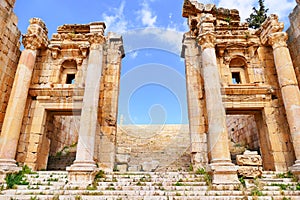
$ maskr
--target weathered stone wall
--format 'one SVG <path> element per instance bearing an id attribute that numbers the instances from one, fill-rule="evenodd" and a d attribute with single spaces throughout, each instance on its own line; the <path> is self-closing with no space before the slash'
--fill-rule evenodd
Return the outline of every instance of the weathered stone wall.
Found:
<path id="1" fill-rule="evenodd" d="M 290 26 L 287 32 L 289 36 L 288 45 L 291 55 L 297 78 L 299 87 L 300 87 L 300 5 L 298 2 L 298 5 L 294 8 L 293 12 L 289 15 L 290 22 Z"/>
<path id="2" fill-rule="evenodd" d="M 254 116 L 252 115 L 227 115 L 226 121 L 230 140 L 233 144 L 234 145 L 238 146 L 242 146 L 250 150 L 257 150 L 261 147 L 259 145 L 259 140 L 257 127 Z"/>
<path id="3" fill-rule="evenodd" d="M 4 118 L 5 112 L 10 94 L 15 74 L 20 54 L 20 49 L 19 51 L 20 44 L 19 40 L 20 36 L 20 32 L 17 26 L 17 18 L 13 11 L 13 7 L 16 0 L 1 0 L 0 5 L 0 131 L 1 129 Z"/>
<path id="4" fill-rule="evenodd" d="M 54 115 L 49 118 L 48 123 L 46 123 L 47 129 L 47 136 L 51 141 L 49 156 L 53 156 L 57 154 L 57 152 L 61 152 L 65 148 L 67 148 L 71 146 L 76 146 L 76 144 L 78 140 L 78 135 L 80 120 L 80 116 L 60 116 Z"/>
<path id="5" fill-rule="evenodd" d="M 123 42 L 121 36 L 114 33 L 110 32 L 107 37 L 106 46 L 107 51 L 104 57 L 105 64 L 103 68 L 100 89 L 100 95 L 98 111 L 98 120 L 102 130 L 99 130 L 96 139 L 96 144 L 95 153 L 98 164 L 101 168 L 106 169 L 113 169 L 115 161 L 115 149 L 117 129 L 118 100 L 119 92 L 120 80 L 121 64 L 121 60 L 124 56 Z"/>
<path id="6" fill-rule="evenodd" d="M 117 151 L 116 158 L 117 168 L 121 171 L 136 171 L 173 170 L 177 171 L 181 169 L 187 169 L 190 164 L 190 141 L 189 126 L 185 124 L 171 125 L 173 124 L 166 124 L 164 125 L 122 125 L 118 127 L 117 136 Z"/>

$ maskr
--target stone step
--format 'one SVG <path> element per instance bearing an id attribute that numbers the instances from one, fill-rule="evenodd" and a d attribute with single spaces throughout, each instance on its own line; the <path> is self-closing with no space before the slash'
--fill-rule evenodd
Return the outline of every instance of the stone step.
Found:
<path id="1" fill-rule="evenodd" d="M 121 182 L 117 181 L 119 182 L 98 182 L 97 185 L 100 186 L 108 186 L 112 184 L 115 186 L 191 186 L 206 186 L 206 183 L 204 182 Z"/>
<path id="2" fill-rule="evenodd" d="M 224 196 L 192 196 L 190 197 L 182 196 L 133 196 L 127 197 L 129 196 L 115 196 L 95 195 L 75 195 L 77 196 L 63 195 L 56 196 L 50 195 L 23 195 L 21 200 L 30 200 L 34 198 L 36 199 L 43 200 L 47 200 L 52 199 L 55 197 L 60 199 L 58 200 L 73 200 L 77 199 L 86 200 L 121 200 L 119 199 L 126 200 L 133 200 L 131 199 L 140 200 L 200 200 L 243 200 L 246 198 L 243 196 L 232 197 Z M 0 200 L 5 200 L 18 199 L 18 196 L 13 195 L 10 195 L 6 196 L 2 199 Z M 280 197 L 281 200 L 284 197 Z"/>

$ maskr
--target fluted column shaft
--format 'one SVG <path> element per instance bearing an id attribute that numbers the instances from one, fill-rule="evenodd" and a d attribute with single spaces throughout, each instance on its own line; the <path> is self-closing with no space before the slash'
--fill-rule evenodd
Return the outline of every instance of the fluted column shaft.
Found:
<path id="1" fill-rule="evenodd" d="M 96 132 L 98 120 L 98 109 L 100 89 L 100 84 L 102 71 L 103 55 L 103 50 L 104 36 L 95 34 L 92 38 L 91 43 L 90 52 L 88 62 L 87 74 L 85 84 L 85 90 L 83 100 L 83 105 L 81 115 L 79 134 L 76 158 L 74 165 L 78 164 L 79 165 L 95 165 L 95 162 L 93 161 Z"/>
<path id="2" fill-rule="evenodd" d="M 292 138 L 296 159 L 296 164 L 300 165 L 300 93 L 297 80 L 293 66 L 290 54 L 286 42 L 288 38 L 287 33 L 283 32 L 277 32 L 269 35 L 268 37 L 270 46 L 272 45 L 275 64 L 282 96 L 288 122 Z"/>
<path id="3" fill-rule="evenodd" d="M 21 130 L 23 117 L 24 115 L 27 98 L 35 62 L 38 49 L 47 46 L 48 42 L 47 35 L 47 30 L 43 21 L 37 18 L 30 19 L 30 25 L 28 28 L 28 33 L 23 36 L 23 44 L 25 48 L 22 52 L 18 65 L 12 89 L 7 108 L 0 138 L 0 168 L 6 170 L 10 170 L 10 168 L 16 167 L 15 155 L 17 150 L 18 142 Z"/>
<path id="4" fill-rule="evenodd" d="M 231 163 L 229 148 L 228 139 L 228 135 L 226 123 L 226 115 L 224 106 L 222 102 L 221 90 L 221 86 L 219 74 L 216 57 L 215 48 L 215 35 L 211 33 L 205 33 L 200 36 L 199 42 L 201 46 L 202 52 L 202 67 L 203 71 L 204 86 L 206 101 L 207 112 L 208 122 L 208 144 L 209 152 L 211 156 L 211 164 L 224 163 Z"/>

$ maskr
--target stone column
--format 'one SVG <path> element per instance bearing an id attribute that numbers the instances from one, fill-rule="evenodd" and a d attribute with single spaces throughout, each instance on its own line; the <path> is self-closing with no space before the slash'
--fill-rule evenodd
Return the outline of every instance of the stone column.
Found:
<path id="1" fill-rule="evenodd" d="M 296 158 L 295 165 L 290 169 L 300 176 L 300 93 L 298 85 L 290 54 L 286 42 L 288 38 L 287 33 L 283 32 L 277 32 L 269 35 L 268 40 L 269 44 L 272 46 L 273 50 L 275 64 L 280 86 L 287 117 L 293 144 Z"/>
<path id="2" fill-rule="evenodd" d="M 228 139 L 228 135 L 226 123 L 226 115 L 224 106 L 222 101 L 220 77 L 216 59 L 215 46 L 216 36 L 211 32 L 207 32 L 202 34 L 198 37 L 202 52 L 202 73 L 204 81 L 204 86 L 206 102 L 206 106 L 208 121 L 208 150 L 211 158 L 209 168 L 211 174 L 213 178 L 213 184 L 227 184 L 238 183 L 237 171 L 237 167 L 233 164 L 232 165 L 229 149 Z"/>
<path id="3" fill-rule="evenodd" d="M 30 24 L 28 28 L 28 33 L 23 36 L 23 44 L 25 48 L 22 53 L 18 65 L 11 93 L 8 104 L 0 138 L 0 170 L 7 171 L 13 171 L 17 170 L 16 162 L 15 159 L 22 122 L 29 89 L 34 66 L 38 49 L 46 47 L 48 43 L 46 26 L 42 20 L 37 18 L 30 19 Z"/>
<path id="4" fill-rule="evenodd" d="M 185 59 L 186 75 L 187 98 L 188 104 L 189 127 L 191 147 L 191 162 L 195 170 L 200 168 L 204 168 L 208 163 L 207 148 L 207 135 L 205 125 L 205 121 L 204 114 L 205 110 L 204 107 L 204 103 L 203 88 L 201 78 L 202 80 L 200 69 L 201 64 L 199 61 L 201 58 L 200 49 L 196 41 L 196 37 L 185 33 L 183 41 L 183 47 L 181 56 Z"/>
<path id="5" fill-rule="evenodd" d="M 100 84 L 102 71 L 103 57 L 103 48 L 105 41 L 103 34 L 104 28 L 104 24 L 102 24 L 102 32 L 90 33 L 90 41 L 91 45 L 90 50 L 88 61 L 87 75 L 86 75 L 84 96 L 83 99 L 83 105 L 81 113 L 80 125 L 79 134 L 76 157 L 75 163 L 66 169 L 69 173 L 69 182 L 74 185 L 85 186 L 92 183 L 94 179 L 97 169 L 94 159 L 94 151 L 96 132 L 97 127 L 98 123 L 98 108 L 100 88 Z"/>

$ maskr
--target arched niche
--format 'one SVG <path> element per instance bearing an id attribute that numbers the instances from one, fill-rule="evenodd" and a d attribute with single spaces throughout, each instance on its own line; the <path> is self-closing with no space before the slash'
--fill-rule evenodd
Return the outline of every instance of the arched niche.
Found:
<path id="1" fill-rule="evenodd" d="M 60 83 L 63 84 L 74 84 L 75 82 L 77 71 L 77 64 L 75 60 L 65 60 L 62 64 L 60 70 Z"/>
<path id="2" fill-rule="evenodd" d="M 245 59 L 245 58 L 238 56 L 233 58 L 232 58 L 229 64 L 229 66 L 231 74 L 231 84 L 245 84 L 249 83 L 249 79 L 247 71 L 247 63 Z"/>

